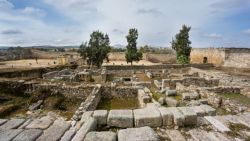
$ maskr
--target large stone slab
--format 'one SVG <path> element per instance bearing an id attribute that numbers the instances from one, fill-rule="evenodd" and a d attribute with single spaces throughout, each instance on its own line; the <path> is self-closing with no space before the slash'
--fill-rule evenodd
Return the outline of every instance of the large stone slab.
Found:
<path id="1" fill-rule="evenodd" d="M 25 119 L 12 119 L 10 120 L 1 126 L 0 127 L 0 131 L 2 129 L 6 130 L 7 129 L 15 129 L 19 127 L 19 126 L 25 122 Z"/>
<path id="2" fill-rule="evenodd" d="M 75 127 L 71 127 L 68 131 L 66 131 L 64 135 L 62 137 L 60 141 L 71 141 L 71 140 L 76 133 L 77 131 Z"/>
<path id="3" fill-rule="evenodd" d="M 197 121 L 197 116 L 196 112 L 195 112 L 189 107 L 178 107 L 178 108 L 184 116 L 185 118 L 184 125 L 196 125 Z"/>
<path id="4" fill-rule="evenodd" d="M 89 118 L 92 117 L 92 116 L 94 112 L 92 111 L 87 111 L 83 113 L 81 118 L 80 123 L 83 124 L 87 121 L 88 121 Z"/>
<path id="5" fill-rule="evenodd" d="M 223 132 L 227 132 L 232 131 L 222 123 L 213 117 L 209 116 L 205 116 L 207 117 L 204 117 L 207 121 L 211 123 L 218 131 Z"/>
<path id="6" fill-rule="evenodd" d="M 233 139 L 225 135 L 218 132 L 209 132 L 209 134 L 208 132 L 209 136 L 216 138 L 216 140 L 214 141 L 233 141 Z"/>
<path id="7" fill-rule="evenodd" d="M 200 105 L 201 108 L 205 111 L 208 116 L 215 116 L 216 114 L 216 109 L 215 109 L 208 105 Z"/>
<path id="8" fill-rule="evenodd" d="M 108 126 L 115 127 L 126 128 L 133 127 L 133 122 L 134 118 L 133 117 L 133 111 L 131 110 L 110 110 L 107 121 Z"/>
<path id="9" fill-rule="evenodd" d="M 171 107 L 175 107 L 179 106 L 179 102 L 173 98 L 169 97 L 167 97 L 166 96 L 165 101 L 167 105 L 167 106 Z"/>
<path id="10" fill-rule="evenodd" d="M 17 135 L 23 131 L 23 129 L 8 129 L 4 130 L 0 130 L 0 141 L 9 141 L 16 137 Z"/>
<path id="11" fill-rule="evenodd" d="M 191 130 L 190 129 L 189 133 L 194 140 L 197 141 L 215 141 L 218 139 L 214 137 L 216 136 L 212 136 L 208 134 L 209 133 L 203 130 L 195 129 Z"/>
<path id="12" fill-rule="evenodd" d="M 123 129 L 118 131 L 118 141 L 159 141 L 159 137 L 158 136 L 152 128 L 146 126 L 146 127 L 137 128 L 133 128 Z"/>
<path id="13" fill-rule="evenodd" d="M 36 119 L 30 123 L 30 124 L 25 127 L 27 129 L 46 129 L 55 121 L 48 116 L 45 116 L 39 119 Z"/>
<path id="14" fill-rule="evenodd" d="M 185 117 L 176 107 L 170 107 L 169 110 L 173 113 L 174 119 L 174 124 L 179 127 L 183 126 L 184 125 Z"/>
<path id="15" fill-rule="evenodd" d="M 175 90 L 166 90 L 166 96 L 173 96 L 177 95 L 177 91 Z"/>
<path id="16" fill-rule="evenodd" d="M 57 119 L 53 124 L 54 125 L 52 125 L 46 130 L 44 132 L 37 140 L 38 141 L 45 141 L 47 140 L 52 141 L 56 141 L 60 139 L 69 128 L 70 127 L 70 123 L 65 121 L 61 119 Z"/>
<path id="17" fill-rule="evenodd" d="M 89 132 L 86 136 L 84 140 L 85 141 L 116 141 L 117 139 L 116 133 L 107 131 L 105 132 Z"/>
<path id="18" fill-rule="evenodd" d="M 2 125 L 8 121 L 7 119 L 0 119 L 0 125 Z"/>
<path id="19" fill-rule="evenodd" d="M 97 123 L 96 119 L 94 118 L 89 118 L 89 120 L 85 122 L 73 138 L 72 141 L 82 141 L 84 139 L 88 132 L 94 131 L 96 129 Z"/>
<path id="20" fill-rule="evenodd" d="M 163 126 L 172 126 L 174 121 L 174 117 L 173 114 L 170 109 L 165 107 L 161 107 L 160 109 L 159 107 L 159 110 L 161 114 L 163 121 Z"/>
<path id="21" fill-rule="evenodd" d="M 40 129 L 27 129 L 29 130 L 25 130 L 18 135 L 12 140 L 14 141 L 34 141 L 44 132 Z"/>
<path id="22" fill-rule="evenodd" d="M 173 141 L 186 141 L 186 139 L 184 137 L 180 132 L 181 131 L 175 130 L 167 130 L 166 133 L 170 140 Z"/>
<path id="23" fill-rule="evenodd" d="M 202 117 L 206 115 L 206 112 L 199 106 L 194 106 L 190 108 L 192 108 L 192 109 L 197 115 L 198 116 Z"/>
<path id="24" fill-rule="evenodd" d="M 97 124 L 100 125 L 106 125 L 107 124 L 107 120 L 108 112 L 107 110 L 95 110 L 93 114 L 93 117 L 97 119 Z"/>
<path id="25" fill-rule="evenodd" d="M 134 110 L 134 119 L 135 127 L 140 127 L 147 126 L 154 127 L 158 127 L 162 126 L 162 118 L 160 112 L 155 108 L 144 108 L 142 109 L 138 109 Z"/>

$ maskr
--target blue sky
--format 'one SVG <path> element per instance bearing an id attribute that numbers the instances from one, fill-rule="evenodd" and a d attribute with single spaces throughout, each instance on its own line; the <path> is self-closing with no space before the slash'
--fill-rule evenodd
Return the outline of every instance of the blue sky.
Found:
<path id="1" fill-rule="evenodd" d="M 126 36 L 129 28 L 137 28 L 139 32 L 138 45 L 166 46 L 170 46 L 170 41 L 184 24 L 191 26 L 192 28 L 190 35 L 193 47 L 250 47 L 250 0 L 211 0 L 207 1 L 201 0 L 0 0 L 0 46 L 11 46 L 50 45 L 78 45 L 87 40 L 92 31 L 99 30 L 106 33 L 110 36 L 112 46 L 116 44 L 126 45 Z"/>

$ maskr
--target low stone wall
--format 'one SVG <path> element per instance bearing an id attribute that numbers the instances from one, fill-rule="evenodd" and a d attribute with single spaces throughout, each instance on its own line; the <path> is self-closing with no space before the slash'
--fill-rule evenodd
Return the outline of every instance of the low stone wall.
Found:
<path id="1" fill-rule="evenodd" d="M 137 89 L 133 87 L 125 86 L 119 86 L 115 87 L 109 86 L 102 86 L 101 91 L 101 97 L 104 99 L 120 98 L 137 98 L 138 92 L 137 94 Z"/>
<path id="2" fill-rule="evenodd" d="M 177 69 L 189 67 L 200 68 L 210 68 L 214 66 L 211 64 L 189 64 L 185 65 L 177 64 L 166 64 L 164 65 L 159 65 L 143 66 L 145 65 L 138 66 L 140 65 L 132 66 L 125 66 L 119 65 L 111 66 L 113 65 L 102 66 L 106 68 L 106 70 L 110 71 L 111 69 L 111 71 L 120 70 L 148 70 L 153 69 L 151 70 L 158 69 L 168 69 L 175 68 Z"/>
<path id="3" fill-rule="evenodd" d="M 188 86 L 193 85 L 201 87 L 211 87 L 218 86 L 219 84 L 219 80 L 217 79 L 208 79 L 196 77 L 185 77 L 187 78 L 179 79 L 163 79 L 162 82 L 162 88 L 168 87 L 173 88 L 177 87 L 176 86 L 176 83 L 180 83 L 185 86 L 187 87 Z"/>

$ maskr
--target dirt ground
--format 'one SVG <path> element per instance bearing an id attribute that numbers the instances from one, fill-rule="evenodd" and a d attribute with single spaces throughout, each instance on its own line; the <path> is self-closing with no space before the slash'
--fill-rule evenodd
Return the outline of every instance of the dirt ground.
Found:
<path id="1" fill-rule="evenodd" d="M 8 61 L 0 62 L 0 69 L 8 69 L 25 68 L 43 68 L 47 67 L 56 66 L 57 64 L 57 60 L 55 59 L 39 59 L 38 58 L 37 63 L 35 59 L 28 59 L 26 60 L 22 60 Z"/>

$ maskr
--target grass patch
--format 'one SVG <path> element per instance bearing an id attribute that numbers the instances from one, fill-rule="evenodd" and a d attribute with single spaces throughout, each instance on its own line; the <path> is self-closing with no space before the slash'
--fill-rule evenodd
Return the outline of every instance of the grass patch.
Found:
<path id="1" fill-rule="evenodd" d="M 116 98 L 114 99 L 102 99 L 99 103 L 97 107 L 97 109 L 103 109 L 107 110 L 116 109 L 137 109 L 139 107 L 139 103 L 137 99 L 135 98 L 124 98 L 122 99 Z"/>
<path id="2" fill-rule="evenodd" d="M 250 99 L 250 98 L 244 95 L 236 93 L 222 93 L 224 94 L 220 94 L 218 95 L 224 98 L 229 98 L 227 99 L 238 101 L 238 102 L 243 104 L 249 107 L 250 107 L 250 101 L 249 103 Z"/>
<path id="3" fill-rule="evenodd" d="M 152 92 L 152 96 L 154 100 L 155 99 L 157 102 L 162 96 L 162 94 L 156 92 Z"/>

